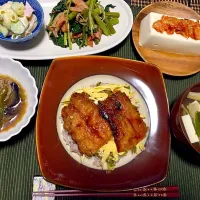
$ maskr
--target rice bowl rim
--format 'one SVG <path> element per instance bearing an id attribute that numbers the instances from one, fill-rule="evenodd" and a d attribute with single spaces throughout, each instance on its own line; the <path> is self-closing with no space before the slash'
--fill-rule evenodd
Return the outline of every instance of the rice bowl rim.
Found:
<path id="1" fill-rule="evenodd" d="M 138 108 L 139 113 L 145 114 L 146 118 L 142 120 L 146 123 L 147 127 L 149 127 L 145 137 L 141 142 L 144 146 L 146 142 L 149 135 L 150 125 L 150 120 L 149 111 L 146 103 L 144 99 L 138 90 L 129 83 L 118 77 L 109 75 L 94 75 L 82 79 L 77 82 L 69 88 L 63 96 L 59 104 L 57 112 L 56 121 L 57 132 L 62 145 L 69 155 L 75 160 L 79 163 L 87 167 L 100 170 L 108 170 L 106 169 L 102 169 L 102 167 L 95 167 L 93 164 L 94 161 L 96 156 L 93 156 L 89 158 L 85 157 L 84 162 L 82 162 L 81 156 L 76 153 L 74 153 L 70 151 L 70 147 L 65 141 L 63 137 L 63 133 L 67 133 L 67 132 L 63 127 L 61 114 L 61 110 L 64 106 L 62 102 L 69 98 L 72 94 L 78 90 L 82 89 L 86 87 L 91 87 L 99 82 L 102 82 L 106 84 L 117 84 L 126 85 L 130 86 L 130 90 L 136 94 L 133 95 L 139 97 L 140 107 L 142 104 L 142 108 L 143 112 L 141 112 L 141 108 Z M 137 154 L 132 153 L 130 149 L 126 155 L 126 156 L 121 157 L 117 163 L 116 164 L 115 169 L 125 165 L 132 161 L 135 157 L 141 153 L 141 151 Z"/>

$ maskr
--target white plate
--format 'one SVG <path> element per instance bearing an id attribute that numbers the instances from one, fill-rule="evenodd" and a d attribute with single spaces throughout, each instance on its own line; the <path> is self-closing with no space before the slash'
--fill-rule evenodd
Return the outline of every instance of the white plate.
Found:
<path id="1" fill-rule="evenodd" d="M 63 146 L 70 156 L 78 162 L 88 167 L 100 170 L 102 170 L 102 168 L 101 167 L 97 167 L 93 165 L 95 158 L 94 156 L 90 158 L 85 157 L 83 162 L 80 156 L 76 153 L 71 152 L 69 146 L 66 141 L 67 132 L 65 131 L 63 127 L 63 123 L 61 115 L 61 111 L 64 105 L 61 103 L 63 102 L 71 96 L 73 92 L 79 89 L 93 85 L 95 85 L 99 82 L 114 84 L 125 84 L 130 86 L 132 92 L 134 92 L 134 97 L 132 102 L 133 104 L 134 98 L 135 99 L 139 100 L 138 109 L 139 113 L 144 116 L 146 116 L 144 120 L 144 121 L 149 128 L 150 126 L 150 121 L 149 112 L 146 104 L 140 93 L 131 85 L 125 81 L 117 77 L 108 75 L 94 75 L 96 76 L 91 76 L 83 79 L 74 84 L 64 95 L 59 105 L 57 113 L 57 117 L 56 121 L 58 134 L 61 142 Z M 116 168 L 120 167 L 128 163 L 134 159 L 141 151 L 137 154 L 133 153 L 130 151 L 128 151 L 127 155 L 123 157 L 120 158 L 119 162 L 116 163 Z M 144 146 L 148 137 L 149 131 L 148 131 L 145 138 L 141 141 L 141 142 Z"/>
<path id="2" fill-rule="evenodd" d="M 46 32 L 44 26 L 43 28 L 37 37 L 30 41 L 26 43 L 22 44 L 14 44 L 2 42 L 0 44 L 0 55 L 4 57 L 8 57 L 16 59 L 29 60 L 38 60 L 53 59 L 59 57 L 72 56 L 83 55 L 96 54 L 102 52 L 111 48 L 119 44 L 126 38 L 130 31 L 132 27 L 133 21 L 133 17 L 132 12 L 128 4 L 123 0 L 101 0 L 101 4 L 104 6 L 111 4 L 117 6 L 111 11 L 116 12 L 120 12 L 119 24 L 115 26 L 116 34 L 112 36 L 107 37 L 103 35 L 101 42 L 93 47 L 86 47 L 81 49 L 80 50 L 76 44 L 73 44 L 73 49 L 71 50 L 55 46 L 51 40 L 50 41 L 48 35 Z M 44 10 L 44 19 L 45 27 L 48 23 L 50 18 L 49 14 L 52 10 L 53 7 L 57 4 L 58 0 L 39 0 Z"/>
<path id="3" fill-rule="evenodd" d="M 27 98 L 27 106 L 26 111 L 21 120 L 13 127 L 7 130 L 0 133 L 0 142 L 6 141 L 12 137 L 12 136 L 16 135 L 21 132 L 22 129 L 26 126 L 27 126 L 35 112 L 36 107 L 38 102 L 37 96 L 38 94 L 38 90 L 36 86 L 35 80 L 32 76 L 27 68 L 23 67 L 21 63 L 17 61 L 15 61 L 9 58 L 1 58 L 0 56 L 0 75 L 6 75 L 18 81 L 22 86 L 25 90 Z"/>

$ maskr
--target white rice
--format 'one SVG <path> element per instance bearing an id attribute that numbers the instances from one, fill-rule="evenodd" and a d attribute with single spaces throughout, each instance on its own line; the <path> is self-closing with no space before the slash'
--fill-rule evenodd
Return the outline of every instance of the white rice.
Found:
<path id="1" fill-rule="evenodd" d="M 94 159 L 93 165 L 97 167 L 102 167 L 101 159 L 99 157 L 95 156 Z"/>
<path id="2" fill-rule="evenodd" d="M 62 136 L 63 134 L 63 139 L 66 143 L 66 146 L 67 144 L 70 148 L 70 151 L 74 153 L 78 153 L 76 154 L 81 155 L 80 150 L 79 152 L 78 146 L 73 140 L 71 136 L 72 135 L 69 135 L 63 128 Z"/>

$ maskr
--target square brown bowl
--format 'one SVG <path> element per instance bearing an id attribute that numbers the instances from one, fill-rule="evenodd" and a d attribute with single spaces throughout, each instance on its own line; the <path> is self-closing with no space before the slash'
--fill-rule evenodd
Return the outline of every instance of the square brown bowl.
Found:
<path id="1" fill-rule="evenodd" d="M 162 75 L 160 71 L 156 66 L 146 63 L 118 58 L 95 56 L 87 56 L 83 57 L 72 57 L 56 59 L 52 62 L 51 66 L 47 74 L 43 87 L 38 110 L 36 130 L 36 138 L 38 159 L 42 175 L 49 181 L 59 185 L 77 189 L 99 191 L 103 192 L 108 190 L 109 192 L 130 190 L 134 188 L 145 187 L 163 181 L 166 176 L 168 169 L 170 150 L 169 112 L 166 91 Z M 145 150 L 129 163 L 116 169 L 110 173 L 106 173 L 106 171 L 89 168 L 79 163 L 69 156 L 60 142 L 56 127 L 56 117 L 58 106 L 63 96 L 70 87 L 81 79 L 94 75 L 100 75 L 102 74 L 115 76 L 124 80 L 137 89 L 144 99 L 149 110 L 150 122 L 150 132 L 145 146 Z"/>

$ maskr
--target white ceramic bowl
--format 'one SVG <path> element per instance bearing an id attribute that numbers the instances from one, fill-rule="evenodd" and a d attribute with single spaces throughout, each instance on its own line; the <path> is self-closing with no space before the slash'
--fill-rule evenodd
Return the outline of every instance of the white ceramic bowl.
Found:
<path id="1" fill-rule="evenodd" d="M 13 127 L 4 132 L 0 132 L 0 142 L 6 141 L 10 139 L 12 136 L 16 135 L 21 132 L 22 129 L 26 126 L 27 126 L 35 112 L 35 111 L 38 101 L 37 94 L 38 96 L 38 90 L 36 86 L 35 80 L 27 68 L 23 67 L 21 63 L 8 58 L 1 58 L 0 56 L 0 75 L 7 75 L 14 79 L 15 79 L 22 85 L 26 92 L 27 98 L 27 106 L 26 111 L 22 119 Z"/>

